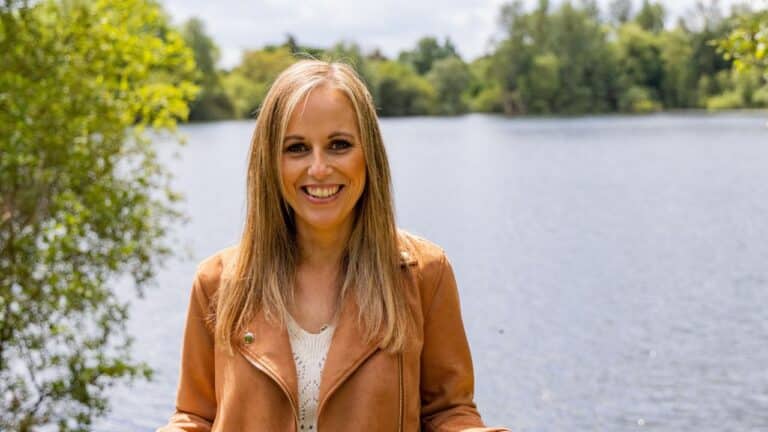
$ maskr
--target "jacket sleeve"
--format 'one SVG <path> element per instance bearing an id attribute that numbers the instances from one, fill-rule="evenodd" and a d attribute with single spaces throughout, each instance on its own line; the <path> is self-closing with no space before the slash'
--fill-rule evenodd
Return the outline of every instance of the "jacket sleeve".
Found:
<path id="1" fill-rule="evenodd" d="M 471 356 L 461 316 L 459 298 L 453 269 L 443 253 L 436 272 L 434 293 L 425 313 L 424 324 L 424 339 L 421 362 L 421 398 L 422 402 L 421 415 L 423 429 L 428 432 L 496 432 L 509 431 L 504 428 L 489 428 L 484 425 L 473 400 L 474 380 Z"/>
<path id="2" fill-rule="evenodd" d="M 156 432 L 207 432 L 211 429 L 216 410 L 214 359 L 214 341 L 212 333 L 206 325 L 206 317 L 209 306 L 209 299 L 204 290 L 199 270 L 193 283 L 187 314 L 182 347 L 179 383 L 176 402 L 176 411 L 171 417 L 168 424 L 159 428 Z"/>

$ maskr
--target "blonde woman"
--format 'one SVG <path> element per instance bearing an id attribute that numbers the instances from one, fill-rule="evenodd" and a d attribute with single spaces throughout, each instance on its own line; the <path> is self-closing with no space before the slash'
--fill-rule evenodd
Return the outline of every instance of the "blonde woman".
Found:
<path id="1" fill-rule="evenodd" d="M 459 309 L 459 300 L 453 272 L 440 247 L 395 228 L 390 172 L 371 96 L 352 68 L 343 64 L 303 60 L 286 69 L 275 81 L 260 109 L 250 150 L 247 186 L 247 217 L 240 243 L 217 253 L 200 263 L 193 284 L 184 337 L 176 411 L 162 431 L 466 431 L 502 431 L 507 429 L 485 427 L 474 403 L 472 364 Z"/>

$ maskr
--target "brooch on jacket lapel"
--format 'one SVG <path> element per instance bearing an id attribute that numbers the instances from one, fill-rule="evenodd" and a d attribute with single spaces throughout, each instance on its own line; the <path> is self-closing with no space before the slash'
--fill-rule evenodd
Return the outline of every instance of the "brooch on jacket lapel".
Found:
<path id="1" fill-rule="evenodd" d="M 245 344 L 250 344 L 254 342 L 254 336 L 252 332 L 249 331 L 245 333 L 243 337 L 243 340 Z"/>

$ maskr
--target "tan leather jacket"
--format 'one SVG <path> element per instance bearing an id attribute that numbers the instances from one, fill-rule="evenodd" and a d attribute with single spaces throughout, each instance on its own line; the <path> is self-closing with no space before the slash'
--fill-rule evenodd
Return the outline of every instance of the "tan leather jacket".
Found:
<path id="1" fill-rule="evenodd" d="M 453 272 L 442 250 L 426 240 L 404 233 L 401 238 L 404 271 L 409 271 L 408 300 L 421 331 L 413 335 L 404 353 L 393 355 L 381 350 L 374 344 L 365 344 L 355 321 L 357 306 L 350 295 L 343 304 L 323 372 L 319 393 L 318 430 L 322 432 L 365 431 L 409 432 L 414 431 L 504 431 L 508 429 L 484 427 L 473 400 L 473 372 L 470 354 L 460 313 L 458 293 Z M 211 330 L 205 323 L 212 296 L 218 287 L 227 261 L 233 259 L 235 248 L 228 248 L 203 261 L 199 266 L 194 280 L 186 323 L 181 359 L 181 368 L 175 414 L 159 432 L 198 431 L 297 431 L 297 379 L 287 331 L 266 321 L 263 315 L 257 314 L 238 343 L 234 357 L 215 346 Z"/>

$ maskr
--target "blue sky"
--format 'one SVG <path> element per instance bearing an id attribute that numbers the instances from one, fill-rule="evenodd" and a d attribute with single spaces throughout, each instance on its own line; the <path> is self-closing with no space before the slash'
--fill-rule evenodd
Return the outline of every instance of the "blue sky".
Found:
<path id="1" fill-rule="evenodd" d="M 399 51 L 413 47 L 418 39 L 424 35 L 449 36 L 465 59 L 470 60 L 490 50 L 490 42 L 498 33 L 497 17 L 504 0 L 388 0 L 372 1 L 350 0 L 316 0 L 304 2 L 281 0 L 237 1 L 233 0 L 161 0 L 175 22 L 179 23 L 195 15 L 205 22 L 207 30 L 221 49 L 221 66 L 230 67 L 238 64 L 242 49 L 257 48 L 269 43 L 282 43 L 287 33 L 293 34 L 299 42 L 319 46 L 329 46 L 340 40 L 355 40 L 367 51 L 378 48 L 386 55 L 395 56 Z M 696 0 L 661 0 L 671 16 L 684 16 L 692 11 Z M 732 4 L 745 2 L 742 0 L 719 0 L 723 10 L 727 12 Z M 768 0 L 750 0 L 750 4 L 768 6 Z M 598 0 L 604 12 L 610 0 Z M 525 0 L 532 8 L 538 0 Z M 635 0 L 635 9 L 639 7 L 641 0 Z"/>

